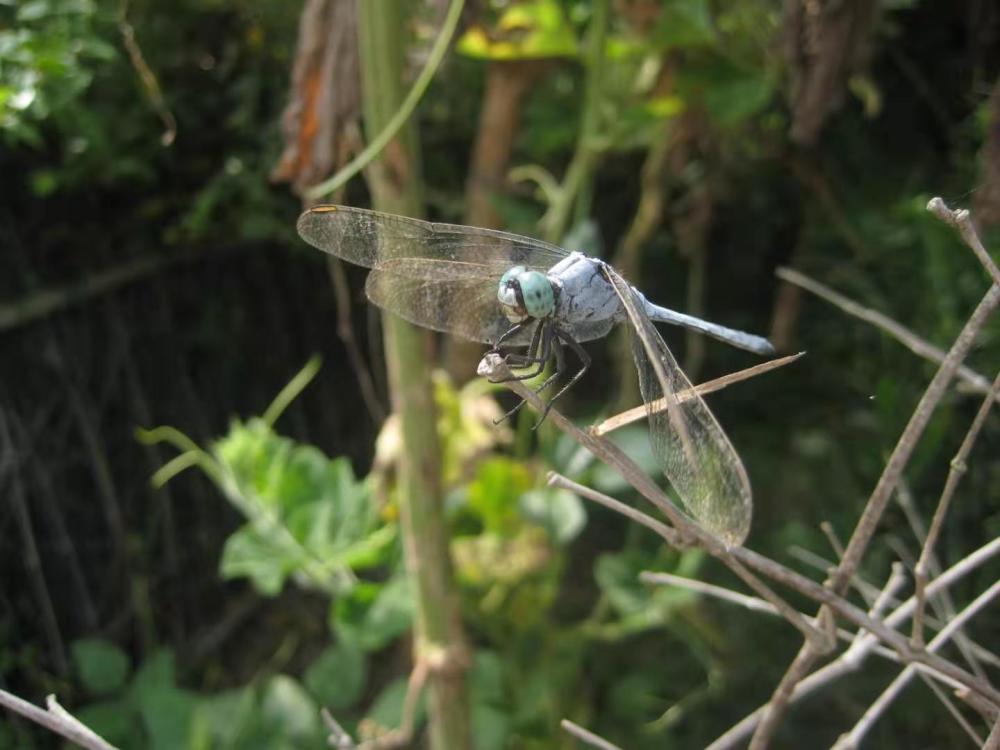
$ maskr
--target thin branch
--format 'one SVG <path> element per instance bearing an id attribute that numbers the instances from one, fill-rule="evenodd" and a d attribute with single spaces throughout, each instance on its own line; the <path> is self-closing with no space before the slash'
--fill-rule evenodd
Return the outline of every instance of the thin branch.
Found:
<path id="1" fill-rule="evenodd" d="M 896 594 L 906 579 L 905 569 L 901 563 L 895 562 L 892 566 L 891 573 L 885 585 L 871 605 L 868 614 L 874 618 L 880 618 L 886 608 L 895 598 Z M 865 631 L 859 630 L 852 645 L 856 645 L 862 636 Z"/>
<path id="2" fill-rule="evenodd" d="M 692 399 L 696 395 L 700 396 L 721 390 L 731 385 L 768 372 L 791 363 L 804 356 L 805 351 L 796 354 L 774 359 L 700 384 L 691 389 L 684 389 L 673 395 L 676 403 L 681 404 Z M 649 406 L 641 405 L 610 417 L 590 429 L 594 434 L 600 436 L 607 434 L 626 425 L 647 418 L 650 407 L 655 414 L 668 408 L 666 398 L 652 402 Z"/>
<path id="3" fill-rule="evenodd" d="M 874 724 L 917 673 L 915 666 L 911 665 L 898 676 L 873 703 L 850 732 L 839 740 L 835 746 L 836 750 L 847 750 L 857 747 Z M 928 646 L 927 650 L 933 653 L 950 640 L 953 634 L 984 607 L 1000 595 L 1000 581 L 998 581 L 978 596 L 938 633 Z"/>
<path id="4" fill-rule="evenodd" d="M 967 648 L 975 659 L 986 662 L 995 667 L 1000 668 L 1000 657 L 964 634 L 957 634 L 955 639 L 956 644 L 963 643 L 963 648 Z M 826 573 L 833 570 L 833 564 L 812 552 L 798 547 L 792 547 L 789 552 L 793 557 Z M 873 600 L 879 593 L 877 587 L 855 575 L 852 584 L 867 599 Z M 938 619 L 925 616 L 926 623 L 937 630 L 943 627 L 947 620 Z M 950 598 L 948 588 L 939 589 L 938 598 L 943 601 Z M 902 603 L 896 599 L 889 603 L 896 608 Z M 976 673 L 982 677 L 981 668 L 976 668 Z M 947 619 L 953 617 L 953 612 Z M 935 597 L 930 597 L 933 602 Z"/>
<path id="5" fill-rule="evenodd" d="M 592 747 L 602 750 L 622 750 L 619 747 L 613 744 L 567 719 L 562 719 L 561 724 L 563 730 Z"/>
<path id="6" fill-rule="evenodd" d="M 777 607 L 762 599 L 745 595 L 729 589 L 700 581 L 664 572 L 642 571 L 639 576 L 640 581 L 658 585 L 673 585 L 705 595 L 715 597 L 719 599 L 748 609 L 752 611 L 779 617 L 783 616 Z M 867 632 L 863 628 L 855 632 L 838 628 L 836 634 L 839 640 L 849 643 L 854 643 Z M 875 646 L 874 651 L 888 660 L 899 662 L 899 657 L 895 652 L 880 646 Z"/>
<path id="7" fill-rule="evenodd" d="M 984 745 L 982 750 L 1000 750 L 1000 717 L 995 722 L 991 731 Z"/>
<path id="8" fill-rule="evenodd" d="M 311 200 L 319 199 L 335 191 L 370 164 L 395 137 L 410 118 L 434 76 L 447 51 L 462 14 L 465 0 L 452 0 L 439 33 L 431 49 L 426 62 L 398 109 L 380 132 L 373 138 L 365 149 L 329 179 L 305 191 L 305 196 Z"/>
<path id="9" fill-rule="evenodd" d="M 980 646 L 963 633 L 958 633 L 953 640 L 974 673 L 985 679 L 986 674 L 980 661 L 986 661 L 995 666 L 1000 667 L 1000 658 Z M 902 509 L 909 525 L 917 541 L 923 546 L 927 537 L 927 527 L 916 508 L 912 494 L 905 481 L 901 481 L 895 494 L 896 502 Z M 938 597 L 928 602 L 934 613 L 933 617 L 925 611 L 923 620 L 937 631 L 949 620 L 955 616 L 956 610 L 951 593 L 946 590 Z M 931 576 L 941 575 L 941 563 L 933 552 L 927 559 L 927 570 Z M 912 567 L 916 568 L 916 560 Z"/>
<path id="10" fill-rule="evenodd" d="M 116 750 L 116 748 L 108 743 L 61 707 L 52 695 L 48 696 L 47 701 L 48 710 L 44 710 L 0 688 L 0 705 L 38 724 L 88 750 Z"/>
<path id="11" fill-rule="evenodd" d="M 1000 270 L 983 245 L 973 224 L 970 212 L 966 209 L 951 210 L 939 196 L 930 200 L 927 206 L 927 210 L 944 222 L 955 228 L 968 246 L 990 275 L 994 284 L 1000 285 Z"/>
<path id="12" fill-rule="evenodd" d="M 727 588 L 711 584 L 698 580 L 675 575 L 667 572 L 642 571 L 639 576 L 640 581 L 651 584 L 675 586 L 701 594 L 719 599 L 745 608 L 752 611 L 777 616 L 781 615 L 775 606 L 762 599 L 745 595 Z"/>
<path id="13" fill-rule="evenodd" d="M 794 704 L 832 682 L 860 668 L 868 654 L 876 643 L 876 636 L 870 632 L 832 662 L 808 676 L 794 688 L 790 702 Z M 1000 554 L 1000 538 L 997 538 L 971 553 L 938 576 L 927 586 L 927 597 L 935 597 Z M 738 745 L 751 733 L 764 716 L 766 704 L 747 716 L 710 744 L 708 750 L 728 750 Z M 914 610 L 916 605 L 915 597 L 911 597 L 886 617 L 883 624 L 889 628 L 898 628 Z M 982 710 L 996 710 L 995 704 L 991 701 L 983 705 Z M 981 699 L 962 696 L 970 704 Z"/>
<path id="14" fill-rule="evenodd" d="M 983 743 L 983 739 L 961 712 L 955 703 L 938 683 L 922 672 L 918 671 L 917 673 L 921 680 L 931 691 L 944 706 L 952 717 L 967 734 L 976 747 L 981 747 Z"/>
<path id="15" fill-rule="evenodd" d="M 875 619 L 828 589 L 771 560 L 743 547 L 738 547 L 727 551 L 731 556 L 746 565 L 829 607 L 839 615 L 872 634 L 864 639 L 863 652 L 870 651 L 877 639 L 889 645 L 907 662 L 916 661 L 950 679 L 957 685 L 968 685 L 990 702 L 1000 705 L 1000 694 L 985 681 L 963 670 L 946 660 L 924 651 L 913 651 L 908 640 L 893 628 L 912 611 L 915 603 L 912 598 L 899 607 L 885 622 Z M 630 506 L 556 474 L 550 474 L 550 482 L 570 490 L 623 514 L 661 534 L 666 541 L 683 540 L 684 536 Z M 933 596 L 959 578 L 1000 552 L 1000 539 L 996 539 L 965 558 L 933 581 L 928 587 L 928 596 Z M 527 398 L 536 397 L 533 392 L 523 386 L 507 383 L 518 394 Z M 567 433 L 574 437 L 587 435 L 573 425 Z M 716 551 L 702 547 L 725 562 L 725 558 Z M 548 415 L 567 421 L 553 409 Z M 719 545 L 710 541 L 709 545 L 717 549 Z M 760 719 L 757 715 L 749 729 Z"/>
<path id="16" fill-rule="evenodd" d="M 993 285 L 987 292 L 962 329 L 922 396 L 894 448 L 851 536 L 839 566 L 827 583 L 833 594 L 841 594 L 852 579 L 873 536 L 890 498 L 916 446 L 955 372 L 967 355 L 981 329 L 1000 303 L 1000 285 Z M 806 641 L 776 689 L 750 744 L 751 750 L 757 750 L 766 747 L 778 725 L 791 696 L 794 685 L 808 673 L 820 654 L 812 642 Z M 975 676 L 976 683 L 984 685 L 985 681 Z"/>
<path id="17" fill-rule="evenodd" d="M 170 146 L 176 138 L 177 132 L 177 121 L 173 114 L 167 106 L 161 89 L 155 74 L 149 66 L 135 37 L 135 29 L 128 20 L 128 0 L 122 0 L 119 7 L 118 20 L 118 28 L 131 63 L 139 78 L 148 100 L 164 126 L 164 131 L 161 137 L 161 144 L 165 147 Z"/>
<path id="18" fill-rule="evenodd" d="M 800 592 L 820 603 L 828 605 L 844 618 L 868 630 L 899 653 L 904 660 L 919 662 L 972 689 L 989 700 L 1000 705 L 1000 693 L 985 681 L 936 655 L 912 649 L 907 639 L 885 624 L 871 618 L 864 612 L 833 591 L 770 559 L 744 547 L 727 548 L 718 540 L 681 513 L 653 481 L 617 445 L 582 430 L 555 409 L 548 411 L 548 420 L 620 474 L 636 490 L 665 514 L 684 543 L 696 544 L 728 566 L 734 561 Z M 480 363 L 477 374 L 494 380 L 503 379 L 509 372 L 501 357 L 492 353 L 486 355 Z M 541 397 L 518 380 L 507 380 L 504 385 L 540 413 L 546 406 Z"/>
<path id="19" fill-rule="evenodd" d="M 330 256 L 327 266 L 329 275 L 334 288 L 334 296 L 337 313 L 337 334 L 346 350 L 349 363 L 355 374 L 365 404 L 374 423 L 380 426 L 386 419 L 386 409 L 378 397 L 372 374 L 365 361 L 358 346 L 354 333 L 352 321 L 350 291 L 343 263 L 338 257 Z"/>
<path id="20" fill-rule="evenodd" d="M 1000 303 L 1000 285 L 994 285 L 987 292 L 962 329 L 914 411 L 886 464 L 849 541 L 840 565 L 831 582 L 834 591 L 840 592 L 850 580 L 857 568 L 906 464 L 961 361 L 966 357 L 981 329 Z"/>
<path id="21" fill-rule="evenodd" d="M 325 707 L 320 710 L 321 717 L 328 731 L 327 740 L 327 744 L 335 748 L 342 750 L 354 750 L 357 746 L 350 734 L 340 725 L 328 710 Z"/>
<path id="22" fill-rule="evenodd" d="M 926 587 L 930 562 L 936 542 L 940 534 L 952 498 L 960 480 L 967 469 L 967 459 L 996 398 L 1000 393 L 1000 374 L 998 374 L 990 390 L 986 395 L 955 456 L 951 461 L 948 475 L 914 571 L 916 588 L 917 608 L 913 620 L 913 628 L 912 639 L 915 646 L 920 646 L 923 642 L 924 613 L 926 602 L 924 592 Z"/>
<path id="23" fill-rule="evenodd" d="M 562 488 L 603 505 L 651 529 L 676 548 L 687 546 L 684 536 L 644 513 L 588 487 L 579 484 L 555 472 L 550 472 L 548 476 L 548 484 Z M 744 565 L 726 554 L 716 555 L 735 574 L 791 624 L 801 631 L 805 637 L 823 640 L 832 640 L 814 627 L 808 619 L 775 593 L 758 578 L 748 571 Z"/>
<path id="24" fill-rule="evenodd" d="M 779 278 L 809 291 L 850 315 L 871 324 L 887 333 L 919 356 L 939 364 L 944 361 L 946 354 L 943 350 L 927 342 L 915 333 L 881 312 L 865 307 L 798 271 L 787 267 L 779 267 L 774 274 Z M 965 382 L 974 392 L 985 393 L 991 388 L 989 379 L 966 366 L 961 364 L 956 373 L 958 378 Z"/>

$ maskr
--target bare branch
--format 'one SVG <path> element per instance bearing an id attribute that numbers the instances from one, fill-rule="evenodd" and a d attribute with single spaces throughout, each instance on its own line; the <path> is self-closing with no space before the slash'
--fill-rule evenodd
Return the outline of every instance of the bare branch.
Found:
<path id="1" fill-rule="evenodd" d="M 984 399 L 959 449 L 950 464 L 949 472 L 918 560 L 915 570 L 917 608 L 913 620 L 913 630 L 912 639 L 916 647 L 923 643 L 923 629 L 925 602 L 924 590 L 926 586 L 929 566 L 935 544 L 941 531 L 952 498 L 960 480 L 967 468 L 966 461 L 997 396 L 1000 395 L 1000 374 L 998 374 L 989 392 Z"/>
<path id="2" fill-rule="evenodd" d="M 944 361 L 946 354 L 943 350 L 927 342 L 916 334 L 881 312 L 865 307 L 798 271 L 787 267 L 779 267 L 775 273 L 779 278 L 809 291 L 852 316 L 869 323 L 890 335 L 919 356 L 939 364 Z M 957 370 L 956 375 L 975 392 L 986 393 L 991 388 L 989 379 L 962 364 Z"/>
<path id="3" fill-rule="evenodd" d="M 982 327 L 1000 303 L 1000 285 L 994 285 L 987 292 L 959 334 L 914 411 L 886 464 L 849 541 L 840 565 L 831 582 L 834 591 L 840 592 L 850 580 L 857 568 L 897 483 L 938 403 L 942 397 L 958 366 L 968 353 Z"/>
<path id="4" fill-rule="evenodd" d="M 639 577 L 642 582 L 660 585 L 673 585 L 738 605 L 753 611 L 781 618 L 781 613 L 775 606 L 760 598 L 748 596 L 726 588 L 679 576 L 664 572 L 642 571 Z M 836 634 L 839 640 L 852 644 L 867 633 L 862 628 L 855 633 L 838 627 Z M 877 645 L 873 650 L 888 660 L 899 662 L 899 657 L 895 652 Z"/>
<path id="5" fill-rule="evenodd" d="M 731 385 L 765 373 L 794 362 L 804 356 L 805 351 L 792 355 L 775 359 L 699 384 L 692 389 L 685 389 L 673 395 L 677 403 L 682 404 L 696 395 L 700 396 L 721 390 Z M 641 405 L 610 417 L 590 429 L 595 435 L 602 436 L 628 424 L 645 419 L 648 414 L 647 405 Z M 659 399 L 650 405 L 654 413 L 666 410 L 667 404 L 666 399 Z"/>
<path id="6" fill-rule="evenodd" d="M 619 747 L 613 744 L 567 719 L 561 720 L 561 727 L 568 733 L 574 736 L 592 747 L 602 750 L 621 750 Z"/>
<path id="7" fill-rule="evenodd" d="M 779 596 L 741 563 L 728 553 L 720 543 L 712 542 L 713 549 L 707 550 L 730 568 L 729 569 L 776 609 L 788 622 L 801 631 L 806 638 L 819 641 L 819 646 L 829 649 L 833 648 L 833 637 L 819 630 L 804 616 Z M 669 543 L 675 546 L 680 542 L 686 546 L 683 541 L 686 537 L 678 534 L 676 529 L 670 529 L 654 519 L 616 500 L 554 472 L 549 473 L 549 484 L 561 487 L 612 509 L 646 526 L 657 533 Z M 699 529 L 694 529 L 694 535 L 706 535 Z M 692 522 L 685 520 L 685 524 L 693 526 Z M 705 545 L 699 539 L 700 547 Z"/>
<path id="8" fill-rule="evenodd" d="M 911 665 L 900 674 L 873 703 L 851 731 L 840 739 L 835 747 L 839 750 L 846 750 L 857 747 L 870 729 L 916 674 L 916 667 Z M 950 640 L 953 634 L 984 607 L 1000 595 L 1000 581 L 998 581 L 978 596 L 938 633 L 928 646 L 927 650 L 933 653 Z"/>
<path id="9" fill-rule="evenodd" d="M 794 704 L 832 682 L 860 668 L 876 641 L 876 636 L 867 634 L 834 661 L 808 676 L 794 688 L 790 702 Z M 927 586 L 927 597 L 934 597 L 973 572 L 1000 553 L 1000 537 L 976 550 L 945 571 Z M 751 733 L 763 717 L 766 707 L 766 703 L 732 727 L 709 746 L 709 750 L 728 750 L 738 745 Z M 884 625 L 890 628 L 895 628 L 902 624 L 915 608 L 915 598 L 911 597 L 885 618 Z M 974 697 L 962 695 L 967 704 L 982 704 L 979 709 L 984 714 L 998 709 L 992 701 L 984 702 L 978 695 Z"/>
<path id="10" fill-rule="evenodd" d="M 983 266 L 991 276 L 994 284 L 1000 285 L 1000 270 L 983 245 L 973 224 L 970 212 L 966 209 L 951 210 L 939 196 L 930 200 L 926 209 L 941 220 L 957 229 L 962 238 L 974 253 Z"/>
<path id="11" fill-rule="evenodd" d="M 116 748 L 108 743 L 60 706 L 53 695 L 47 697 L 48 710 L 44 710 L 0 688 L 0 705 L 38 724 L 88 750 L 116 750 Z"/>

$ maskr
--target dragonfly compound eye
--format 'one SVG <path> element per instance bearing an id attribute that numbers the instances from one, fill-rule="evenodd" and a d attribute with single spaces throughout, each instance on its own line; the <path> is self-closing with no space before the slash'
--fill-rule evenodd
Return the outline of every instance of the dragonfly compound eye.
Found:
<path id="1" fill-rule="evenodd" d="M 539 271 L 525 271 L 517 276 L 524 308 L 531 317 L 540 319 L 548 317 L 554 312 L 555 302 L 553 287 L 547 276 Z"/>
<path id="2" fill-rule="evenodd" d="M 520 323 L 527 319 L 529 315 L 525 308 L 518 277 L 527 272 L 525 266 L 514 266 L 504 273 L 499 283 L 497 297 L 507 318 L 514 323 Z"/>

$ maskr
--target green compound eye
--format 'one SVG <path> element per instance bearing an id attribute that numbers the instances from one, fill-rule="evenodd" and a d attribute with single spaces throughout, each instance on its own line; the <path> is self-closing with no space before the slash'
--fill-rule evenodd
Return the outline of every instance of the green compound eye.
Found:
<path id="1" fill-rule="evenodd" d="M 555 300 L 552 285 L 546 275 L 538 271 L 524 271 L 517 276 L 517 281 L 520 285 L 524 306 L 528 314 L 534 318 L 545 318 L 551 315 L 554 311 Z"/>
<path id="2" fill-rule="evenodd" d="M 499 285 L 500 289 L 503 290 L 509 288 L 517 276 L 527 271 L 526 267 L 521 265 L 512 267 L 505 272 L 501 278 Z"/>

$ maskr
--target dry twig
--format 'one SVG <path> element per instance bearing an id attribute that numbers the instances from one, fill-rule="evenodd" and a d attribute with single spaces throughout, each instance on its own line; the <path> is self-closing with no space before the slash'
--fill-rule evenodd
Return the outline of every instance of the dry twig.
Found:
<path id="1" fill-rule="evenodd" d="M 685 389 L 673 395 L 677 404 L 685 403 L 696 395 L 700 396 L 724 389 L 729 386 L 794 362 L 804 356 L 804 352 L 771 360 L 700 384 L 691 389 Z M 592 427 L 592 432 L 599 436 L 607 434 L 626 425 L 646 418 L 650 407 L 654 413 L 667 409 L 666 399 L 659 399 L 648 406 L 642 405 L 617 414 Z"/>
<path id="2" fill-rule="evenodd" d="M 939 348 L 927 342 L 916 334 L 881 312 L 863 306 L 830 288 L 798 271 L 787 267 L 779 267 L 774 274 L 779 278 L 807 290 L 852 316 L 869 323 L 890 335 L 919 356 L 939 364 L 944 360 L 946 353 Z M 986 393 L 990 388 L 990 379 L 962 364 L 955 373 L 973 392 Z"/>
<path id="3" fill-rule="evenodd" d="M 47 696 L 47 710 L 42 709 L 0 688 L 0 705 L 38 724 L 88 750 L 116 750 L 116 748 L 108 743 L 64 709 L 57 701 L 54 695 Z"/>
<path id="4" fill-rule="evenodd" d="M 561 727 L 568 733 L 579 739 L 588 745 L 599 750 L 621 750 L 620 748 L 597 735 L 567 719 L 561 720 Z"/>
<path id="5" fill-rule="evenodd" d="M 958 451 L 951 462 L 948 474 L 917 563 L 915 567 L 915 577 L 917 604 L 917 610 L 913 619 L 913 631 L 912 638 L 915 646 L 920 646 L 923 642 L 923 627 L 925 604 L 924 591 L 926 587 L 930 562 L 937 539 L 943 526 L 944 519 L 958 483 L 967 469 L 967 459 L 996 398 L 1000 393 L 1000 374 L 998 374 L 975 417 Z"/>

